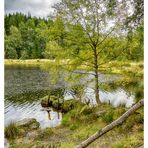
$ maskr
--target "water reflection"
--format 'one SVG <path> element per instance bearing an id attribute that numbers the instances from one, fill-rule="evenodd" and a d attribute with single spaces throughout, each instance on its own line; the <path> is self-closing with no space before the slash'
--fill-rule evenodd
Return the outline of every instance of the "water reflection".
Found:
<path id="1" fill-rule="evenodd" d="M 51 120 L 50 112 L 51 111 L 47 110 L 48 115 L 48 119 Z M 59 119 L 59 118 L 58 117 L 58 119 Z"/>
<path id="2" fill-rule="evenodd" d="M 100 97 L 100 101 L 103 103 L 108 103 L 112 105 L 113 107 L 124 106 L 128 108 L 132 106 L 135 102 L 135 96 L 131 93 L 133 92 L 129 93 L 124 90 L 125 89 L 119 88 L 111 92 L 104 91 L 100 90 L 99 93 Z M 89 101 L 91 106 L 96 105 L 97 103 L 95 97 L 94 89 L 93 89 L 89 87 L 88 86 L 85 90 L 85 92 L 83 96 L 82 97 L 83 102 L 88 102 L 89 99 Z"/>
<path id="3" fill-rule="evenodd" d="M 40 104 L 40 101 L 31 103 L 22 104 L 22 106 L 17 106 L 7 101 L 5 103 L 5 125 L 9 124 L 11 121 L 15 121 L 15 122 L 25 118 L 34 118 L 40 123 L 40 127 L 43 128 L 49 127 L 53 127 L 57 126 L 61 124 L 62 117 L 62 113 L 59 112 L 59 113 L 50 109 L 50 111 L 43 110 L 43 109 Z"/>
<path id="4" fill-rule="evenodd" d="M 43 109 L 40 103 L 40 99 L 46 95 L 50 93 L 54 95 L 63 95 L 65 100 L 72 99 L 78 96 L 75 95 L 81 96 L 81 100 L 84 102 L 90 102 L 91 106 L 96 104 L 94 93 L 94 89 L 92 87 L 94 82 L 91 80 L 93 76 L 89 76 L 83 79 L 79 83 L 84 85 L 85 81 L 90 81 L 89 87 L 82 87 L 83 93 L 79 92 L 80 86 L 75 90 L 69 90 L 66 88 L 64 88 L 65 84 L 65 81 L 63 85 L 61 81 L 54 86 L 50 82 L 50 77 L 48 73 L 37 69 L 7 69 L 6 67 L 5 72 L 5 126 L 12 121 L 18 121 L 25 118 L 36 118 L 40 124 L 41 128 L 49 127 L 53 127 L 57 126 L 61 124 L 62 117 L 62 113 L 55 111 L 52 109 L 49 110 Z M 130 91 L 125 91 L 124 88 L 117 87 L 112 90 L 106 91 L 101 89 L 99 93 L 101 102 L 108 103 L 112 104 L 114 107 L 118 107 L 119 105 L 123 105 L 127 107 L 131 106 L 135 103 L 135 99 L 134 92 Z M 101 83 L 110 83 L 116 80 L 116 79 L 120 79 L 120 76 L 99 74 L 99 79 Z"/>

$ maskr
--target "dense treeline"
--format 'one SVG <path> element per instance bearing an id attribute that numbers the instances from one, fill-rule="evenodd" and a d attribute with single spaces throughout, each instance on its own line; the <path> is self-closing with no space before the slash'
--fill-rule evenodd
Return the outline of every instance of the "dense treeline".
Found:
<path id="1" fill-rule="evenodd" d="M 45 36 L 47 30 L 49 29 L 53 22 L 50 20 L 43 19 L 34 17 L 31 17 L 29 14 L 28 16 L 20 13 L 15 13 L 17 14 L 10 14 L 5 16 L 5 58 L 10 59 L 8 58 L 15 59 L 27 59 L 44 58 L 44 56 L 43 55 L 45 50 L 47 39 L 46 40 L 47 35 Z"/>
<path id="2" fill-rule="evenodd" d="M 88 54 L 86 40 L 85 35 L 83 29 L 81 25 L 75 25 L 69 24 L 69 27 L 65 26 L 63 20 L 58 17 L 53 20 L 34 17 L 31 17 L 31 15 L 25 15 L 20 13 L 5 15 L 5 59 L 29 59 L 48 58 L 52 59 L 59 55 L 63 51 L 70 49 L 70 55 L 75 56 L 82 54 Z M 118 60 L 143 60 L 143 25 L 139 27 L 133 32 L 129 32 L 127 36 L 117 37 L 109 37 L 105 44 L 110 44 L 110 49 L 113 54 L 108 56 L 116 57 L 116 53 L 120 53 L 118 46 L 124 44 L 128 39 L 128 45 L 121 56 L 117 57 Z M 102 52 L 102 56 L 106 57 L 106 52 L 110 52 L 108 48 Z M 116 44 L 113 43 L 110 41 L 116 41 Z M 106 36 L 103 33 L 102 36 Z"/>

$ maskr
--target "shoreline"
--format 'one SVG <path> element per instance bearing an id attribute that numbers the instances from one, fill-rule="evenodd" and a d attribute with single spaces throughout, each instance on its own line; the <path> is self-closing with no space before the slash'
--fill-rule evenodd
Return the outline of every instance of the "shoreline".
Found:
<path id="1" fill-rule="evenodd" d="M 138 76 L 143 76 L 144 70 L 144 61 L 135 62 L 131 61 L 113 61 L 106 64 L 105 63 L 103 67 L 100 67 L 99 71 L 102 72 L 106 73 L 121 74 L 121 75 L 126 74 L 134 74 Z M 53 65 L 56 61 L 57 60 L 43 59 L 28 59 L 24 60 L 16 59 L 4 59 L 4 66 L 9 66 L 16 67 L 14 66 L 22 67 L 20 66 L 31 67 L 41 67 L 52 64 Z M 58 64 L 66 65 L 71 64 L 71 63 L 70 59 L 66 59 L 64 60 L 58 61 Z M 85 65 L 81 65 L 77 67 L 80 70 L 87 70 L 91 71 L 88 69 L 90 68 Z"/>

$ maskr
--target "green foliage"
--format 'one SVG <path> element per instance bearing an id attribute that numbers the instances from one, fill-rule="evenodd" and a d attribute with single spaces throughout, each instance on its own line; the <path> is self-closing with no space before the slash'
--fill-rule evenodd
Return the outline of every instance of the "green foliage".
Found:
<path id="1" fill-rule="evenodd" d="M 44 54 L 45 57 L 51 59 L 55 59 L 58 55 L 59 57 L 59 52 L 63 53 L 62 52 L 62 48 L 56 43 L 58 42 L 52 41 L 51 41 L 47 43 L 46 46 L 46 51 L 44 52 L 45 56 Z"/>
<path id="2" fill-rule="evenodd" d="M 74 108 L 74 109 L 65 114 L 62 119 L 62 125 L 66 127 L 68 127 L 69 126 L 71 130 L 75 130 L 80 127 L 78 126 L 83 123 L 85 124 L 86 123 L 91 123 L 97 120 L 98 117 L 97 114 L 93 113 L 95 112 L 95 108 L 91 108 L 87 106 L 89 105 L 85 105 L 83 104 L 79 101 Z"/>
<path id="3" fill-rule="evenodd" d="M 48 21 L 46 20 L 34 17 L 26 16 L 20 13 L 21 14 L 17 13 L 12 15 L 10 14 L 5 16 L 5 42 L 6 40 L 5 49 L 5 58 L 19 58 L 23 59 L 40 58 L 55 58 L 58 51 L 58 55 L 64 52 L 66 54 L 65 59 L 68 53 L 68 58 L 76 58 L 77 61 L 82 61 L 82 57 L 84 61 L 94 62 L 90 60 L 93 59 L 93 51 L 91 54 L 90 41 L 84 29 L 80 23 L 75 24 L 66 24 L 61 17 L 58 17 L 53 21 L 49 19 Z M 102 61 L 100 60 L 101 64 L 104 59 L 113 58 L 119 54 L 122 47 L 124 48 L 128 38 L 129 42 L 128 41 L 128 46 L 126 50 L 123 55 L 118 57 L 118 60 L 127 60 L 125 59 L 134 60 L 143 60 L 143 25 L 140 25 L 135 32 L 130 33 L 127 37 L 118 37 L 118 38 L 114 36 L 106 38 L 104 42 L 97 48 L 98 51 L 102 49 L 101 56 Z M 16 50 L 17 56 L 12 56 L 6 53 L 12 50 Z M 108 3 L 108 9 L 113 8 L 114 5 L 116 5 L 114 1 Z M 104 38 L 105 34 L 100 34 L 99 38 L 100 40 Z M 95 33 L 93 38 L 92 36 L 92 40 L 98 40 Z M 88 25 L 87 31 L 91 30 Z M 53 48 L 55 43 L 56 42 L 55 48 Z M 90 56 L 88 61 L 88 54 Z M 62 47 L 64 50 L 61 51 Z M 81 59 L 77 57 L 81 57 Z M 9 47 L 8 49 L 7 44 Z M 22 54 L 25 53 L 25 57 L 24 54 Z"/>
<path id="4" fill-rule="evenodd" d="M 142 25 L 138 27 L 135 32 L 129 33 L 129 35 L 127 37 L 129 41 L 129 43 L 125 56 L 126 54 L 126 58 L 129 60 L 134 60 L 138 61 L 143 60 L 144 52 L 144 29 L 143 25 Z"/>
<path id="5" fill-rule="evenodd" d="M 25 50 L 21 52 L 21 56 L 20 59 L 24 60 L 25 59 L 29 59 L 29 54 L 28 56 L 27 50 L 26 52 Z"/>
<path id="6" fill-rule="evenodd" d="M 19 134 L 20 133 L 18 128 L 15 123 L 11 122 L 10 124 L 5 127 L 5 132 L 4 130 L 5 136 L 6 138 L 11 139 L 17 138 L 17 137 Z"/>
<path id="7" fill-rule="evenodd" d="M 9 46 L 5 54 L 7 56 L 11 59 L 17 59 L 18 56 L 16 50 L 14 48 L 10 47 Z"/>
<path id="8" fill-rule="evenodd" d="M 22 59 L 28 59 L 43 58 L 42 52 L 44 52 L 48 34 L 44 34 L 47 32 L 50 19 L 49 21 L 42 19 L 37 18 L 28 16 L 26 16 L 23 14 L 22 14 L 17 13 L 12 15 L 10 14 L 5 16 L 5 58 L 8 59 L 12 58 L 13 59 L 17 59 L 15 58 Z M 17 55 L 18 56 L 12 56 L 12 52 L 13 52 L 16 51 Z"/>

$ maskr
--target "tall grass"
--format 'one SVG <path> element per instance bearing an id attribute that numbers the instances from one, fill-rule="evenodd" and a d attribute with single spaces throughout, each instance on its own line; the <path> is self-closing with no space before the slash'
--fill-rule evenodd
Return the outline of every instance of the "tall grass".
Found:
<path id="1" fill-rule="evenodd" d="M 6 126 L 4 131 L 6 139 L 7 138 L 8 139 L 12 139 L 16 138 L 19 134 L 19 130 L 16 125 L 15 123 L 11 122 L 10 124 Z"/>

